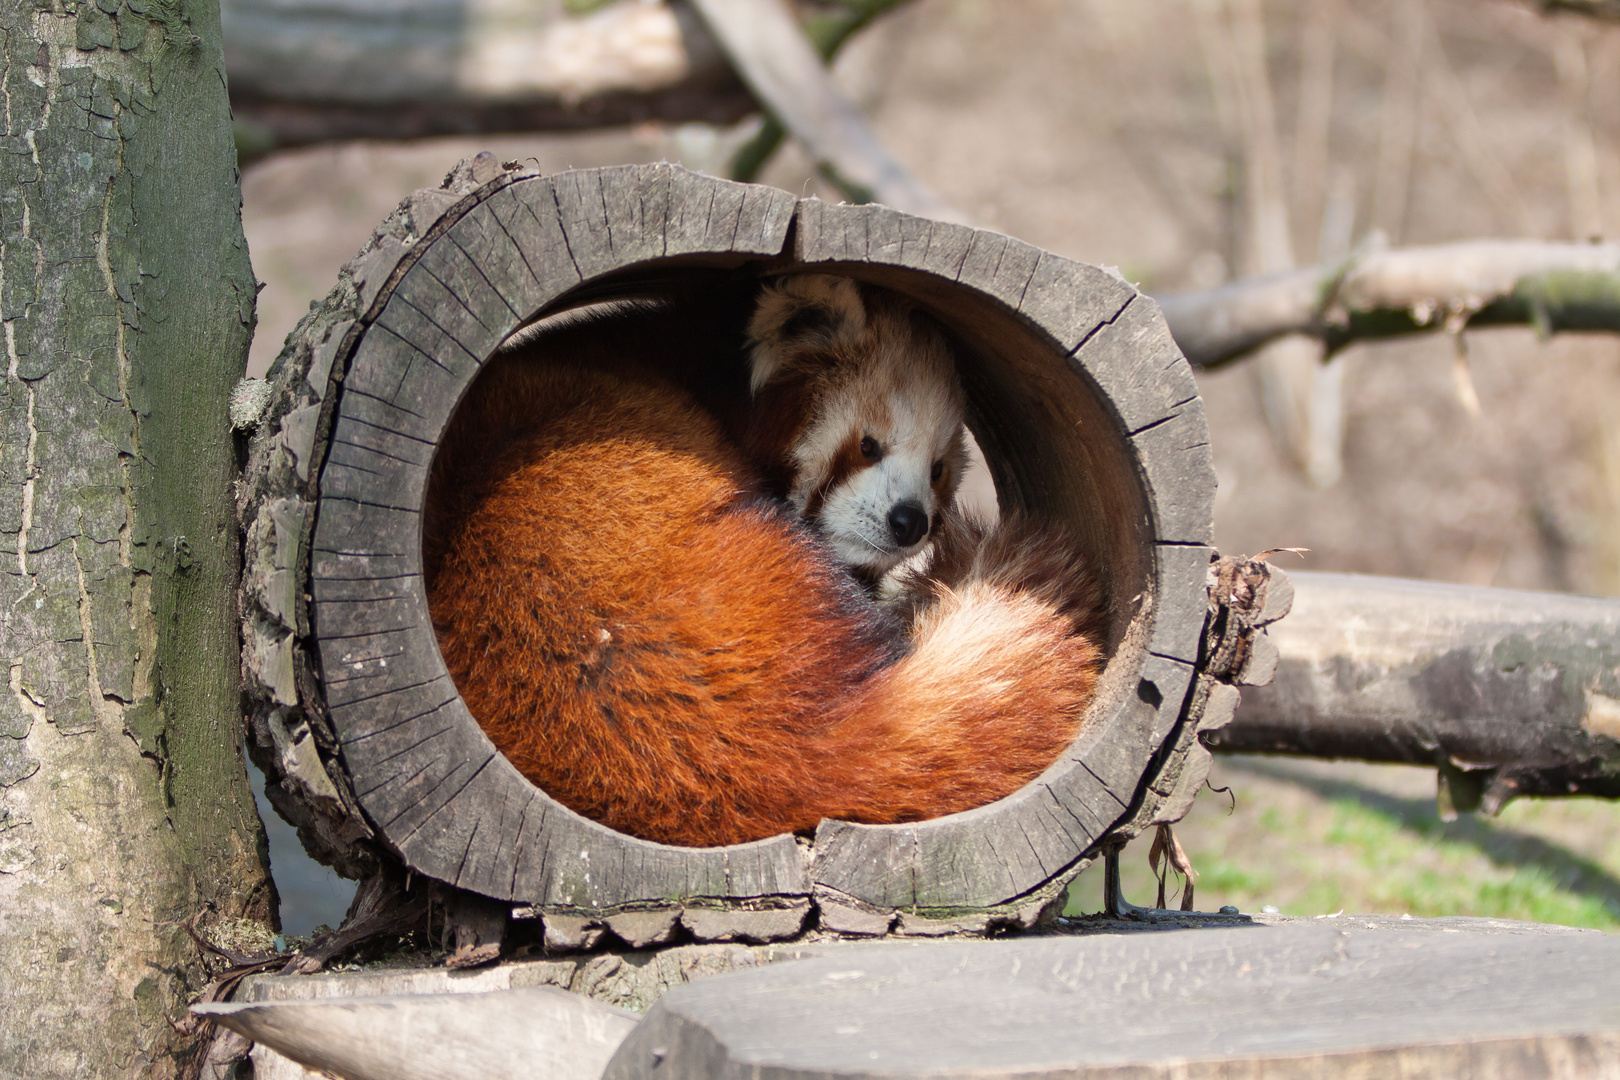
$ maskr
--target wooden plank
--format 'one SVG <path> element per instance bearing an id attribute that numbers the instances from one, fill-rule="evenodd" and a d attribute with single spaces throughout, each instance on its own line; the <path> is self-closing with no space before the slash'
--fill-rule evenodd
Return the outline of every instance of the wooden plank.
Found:
<path id="1" fill-rule="evenodd" d="M 378 827 L 412 864 L 433 865 L 435 877 L 452 878 L 464 847 L 445 844 L 445 830 L 471 827 L 459 822 L 450 807 L 474 780 L 499 757 L 476 725 L 462 721 L 466 710 L 452 707 L 444 712 L 452 723 L 436 730 L 418 730 L 414 741 L 393 758 L 376 761 L 364 781 L 356 778 L 356 792 Z"/>
<path id="2" fill-rule="evenodd" d="M 533 311 L 537 310 L 580 282 L 580 276 L 568 249 L 559 218 L 554 186 L 549 178 L 534 177 L 517 181 L 491 197 L 484 205 L 510 238 L 537 286 Z"/>
<path id="3" fill-rule="evenodd" d="M 445 332 L 399 298 L 391 298 L 383 315 L 360 341 L 342 393 L 346 404 L 351 395 L 368 398 L 392 407 L 397 425 L 394 431 L 404 436 L 436 441 L 467 377 L 476 366 L 474 354 L 454 347 Z"/>
<path id="4" fill-rule="evenodd" d="M 524 279 L 528 271 L 497 223 L 488 220 L 488 211 L 480 204 L 469 209 L 453 226 L 431 244 L 396 287 L 395 298 L 403 296 L 416 303 L 425 295 L 414 291 L 426 276 L 443 289 L 453 300 L 437 299 L 432 312 L 465 311 L 485 334 L 477 341 L 488 351 L 510 334 L 520 316 L 512 297 L 505 296 L 506 290 L 526 290 L 524 280 L 510 280 L 510 262 L 515 259 Z M 464 344 L 471 345 L 471 339 L 461 339 Z"/>
<path id="5" fill-rule="evenodd" d="M 1170 416 L 1199 395 L 1191 369 L 1178 349 L 1161 312 L 1149 297 L 1137 293 L 1111 320 L 1070 347 L 1074 361 L 1094 379 L 1118 414 L 1127 433 L 1135 433 Z"/>
<path id="6" fill-rule="evenodd" d="M 811 874 L 815 883 L 834 889 L 867 903 L 886 908 L 902 906 L 914 896 L 917 876 L 920 871 L 915 825 L 871 826 L 824 819 L 816 830 Z"/>
<path id="7" fill-rule="evenodd" d="M 1081 744 L 1076 756 L 1079 764 L 1092 775 L 1111 800 L 1127 806 L 1142 781 L 1143 770 L 1156 747 L 1153 733 L 1166 725 L 1160 716 L 1164 703 L 1143 699 L 1138 686 L 1130 688 L 1118 705 L 1118 710 L 1094 736 L 1082 735 Z M 1094 799 L 1091 804 L 1100 817 L 1108 811 L 1106 805 Z M 1153 658 L 1144 658 L 1144 664 Z"/>
<path id="8" fill-rule="evenodd" d="M 880 206 L 831 204 L 808 198 L 798 203 L 795 254 L 797 261 L 808 264 L 824 262 L 867 262 L 906 267 L 925 271 L 949 280 L 957 280 L 974 240 L 982 235 L 992 247 L 1005 238 L 998 234 L 982 232 L 967 226 L 918 217 Z"/>
<path id="9" fill-rule="evenodd" d="M 1146 477 L 1157 539 L 1161 541 L 1207 545 L 1213 543 L 1213 520 L 1216 479 L 1202 399 L 1194 398 L 1166 419 L 1132 435 L 1143 473 Z"/>
<path id="10" fill-rule="evenodd" d="M 369 499 L 388 499 L 390 504 L 404 510 L 419 507 L 424 497 L 428 469 L 422 465 L 398 459 L 362 446 L 333 443 L 321 474 L 323 498 L 362 500 Z"/>
<path id="11" fill-rule="evenodd" d="M 419 741 L 420 732 L 460 722 L 445 711 L 459 706 L 459 698 L 449 677 L 427 678 L 414 685 L 395 687 L 387 694 L 333 710 L 333 718 L 346 760 L 355 776 L 364 776 Z"/>
<path id="12" fill-rule="evenodd" d="M 601 182 L 609 239 L 617 268 L 661 257 L 666 254 L 666 236 L 670 202 L 670 189 L 676 169 L 669 164 L 654 164 L 604 170 Z"/>
<path id="13" fill-rule="evenodd" d="M 785 836 L 719 849 L 676 848 L 625 837 L 548 800 L 542 823 L 525 824 L 517 872 L 515 896 L 546 908 L 603 909 L 637 902 L 808 895 L 810 884 L 793 838 Z"/>
<path id="14" fill-rule="evenodd" d="M 1159 544 L 1153 549 L 1157 566 L 1152 631 L 1148 645 L 1149 652 L 1191 663 L 1197 662 L 1205 621 L 1209 610 L 1206 583 L 1215 549 L 1201 545 L 1175 545 Z"/>
<path id="15" fill-rule="evenodd" d="M 975 233 L 957 279 L 960 283 L 980 290 L 1018 311 L 1043 253 L 1039 249 L 1011 238 L 980 230 Z"/>
<path id="16" fill-rule="evenodd" d="M 192 1007 L 195 1015 L 206 1016 L 306 1067 L 358 1080 L 480 1080 L 500 1076 L 530 1076 L 553 1080 L 595 1080 L 616 1048 L 639 1021 L 635 1014 L 549 986 L 471 993 L 416 994 L 266 1002 L 212 1003 Z"/>
<path id="17" fill-rule="evenodd" d="M 376 422 L 363 418 L 385 407 L 373 399 L 356 399 L 357 409 L 346 408 L 337 420 L 330 436 L 329 460 L 343 460 L 366 467 L 372 467 L 372 458 L 388 459 L 416 469 L 426 469 L 431 463 L 435 450 L 433 443 L 419 437 L 405 434 Z"/>
<path id="18" fill-rule="evenodd" d="M 558 209 L 569 252 L 583 281 L 640 261 L 661 256 L 665 253 L 665 230 L 668 214 L 668 190 L 672 174 L 670 166 L 641 166 L 626 168 L 571 171 L 552 178 Z"/>
<path id="19" fill-rule="evenodd" d="M 735 233 L 746 189 L 717 182 L 676 168 L 669 179 L 664 255 L 677 255 L 715 251 L 712 238 L 719 233 Z"/>
<path id="20" fill-rule="evenodd" d="M 317 549 L 312 553 L 311 572 L 313 581 L 367 580 L 419 572 L 419 556 L 389 553 L 344 553 Z"/>
<path id="21" fill-rule="evenodd" d="M 504 339 L 504 324 L 512 320 L 509 312 L 481 312 L 468 305 L 447 282 L 419 265 L 405 275 L 367 336 L 375 335 L 379 326 L 415 348 L 414 355 L 442 369 L 451 379 L 466 380 L 476 370 L 490 349 Z M 351 369 L 350 382 L 359 371 L 359 357 Z M 386 368 L 382 371 L 394 375 L 398 368 Z M 378 393 L 392 401 L 394 394 Z"/>
<path id="22" fill-rule="evenodd" d="M 729 251 L 766 255 L 778 255 L 785 250 L 788 233 L 798 201 L 778 189 L 757 185 L 747 185 L 735 230 L 725 246 Z"/>
<path id="23" fill-rule="evenodd" d="M 481 321 L 499 319 L 502 325 L 511 326 L 528 317 L 552 296 L 533 269 L 542 253 L 525 254 L 518 246 L 518 240 L 508 233 L 490 198 L 471 209 L 444 236 L 460 255 L 460 259 L 445 259 L 446 263 L 455 266 L 456 281 L 447 281 L 463 299 L 480 310 Z M 497 310 L 490 298 L 498 298 L 502 303 Z M 429 267 L 437 274 L 441 268 L 435 264 Z M 442 242 L 435 245 L 435 252 L 446 246 Z"/>
<path id="24" fill-rule="evenodd" d="M 1194 672 L 1193 663 L 1149 653 L 1140 671 L 1136 695 L 1137 699 L 1152 708 L 1155 713 L 1150 738 L 1152 748 L 1156 749 L 1170 733 L 1172 727 L 1182 713 Z M 1137 771 L 1139 776 L 1148 763 L 1144 759 Z"/>
<path id="25" fill-rule="evenodd" d="M 818 958 L 745 970 L 673 988 L 654 1006 L 607 1066 L 603 1080 L 725 1080 L 755 1077 L 986 1080 L 1050 1077 L 1137 1080 L 1178 1077 L 1241 1080 L 1391 1076 L 1608 1076 L 1620 1071 L 1620 940 L 1595 933 L 1477 920 L 1395 921 L 1348 918 L 1308 925 L 950 943 L 912 948 L 861 944 Z"/>
<path id="26" fill-rule="evenodd" d="M 397 555 L 419 558 L 416 512 L 342 498 L 322 502 L 316 526 L 314 547 L 317 552 L 352 553 L 366 556 Z"/>
<path id="27" fill-rule="evenodd" d="M 617 267 L 619 263 L 613 256 L 606 206 L 602 190 L 602 170 L 570 170 L 552 178 L 553 196 L 569 256 L 583 282 Z"/>
<path id="28" fill-rule="evenodd" d="M 1071 353 L 1123 315 L 1140 297 L 1134 288 L 1099 268 L 1042 252 L 1019 301 L 1018 308 L 1056 338 L 1065 353 Z M 1173 349 L 1166 329 L 1163 342 Z"/>
<path id="29" fill-rule="evenodd" d="M 402 456 L 412 453 L 426 454 L 430 460 L 435 444 L 434 438 L 425 430 L 431 425 L 419 414 L 355 386 L 345 386 L 341 412 L 333 431 L 343 430 L 345 438 L 391 449 Z M 366 436 L 355 429 L 343 426 L 345 422 L 372 429 Z M 407 451 L 406 443 L 419 447 L 419 451 Z"/>

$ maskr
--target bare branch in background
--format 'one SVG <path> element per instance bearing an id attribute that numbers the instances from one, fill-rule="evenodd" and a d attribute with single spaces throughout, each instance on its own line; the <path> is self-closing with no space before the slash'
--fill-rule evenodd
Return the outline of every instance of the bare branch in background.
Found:
<path id="1" fill-rule="evenodd" d="M 1620 601 L 1357 575 L 1290 572 L 1295 594 L 1291 613 L 1266 631 L 1282 657 L 1271 685 L 1245 689 L 1234 721 L 1208 736 L 1213 749 L 1232 753 L 1267 752 L 1439 766 L 1443 809 L 1495 811 L 1515 796 L 1588 794 L 1620 798 Z"/>
<path id="2" fill-rule="evenodd" d="M 647 121 L 733 123 L 760 109 L 700 16 L 687 4 L 616 0 L 606 3 L 569 0 L 414 0 L 408 7 L 355 0 L 222 0 L 222 17 L 238 148 L 245 158 L 299 145 L 353 138 L 408 139 L 441 135 L 579 129 Z M 807 9 L 804 29 L 828 55 L 877 16 L 906 0 L 850 0 Z"/>
<path id="3" fill-rule="evenodd" d="M 810 14 L 803 21 L 804 32 L 823 61 L 830 63 L 849 39 L 879 16 L 899 6 L 909 0 L 854 0 L 839 11 Z M 788 135 L 779 120 L 767 112 L 765 122 L 759 131 L 735 152 L 730 167 L 730 178 L 746 182 L 755 181 L 763 167 Z"/>
<path id="4" fill-rule="evenodd" d="M 1500 240 L 1368 252 L 1344 263 L 1235 282 L 1212 290 L 1157 297 L 1178 344 L 1195 367 L 1211 368 L 1236 359 L 1287 334 L 1308 334 L 1321 339 L 1331 353 L 1355 341 L 1495 325 L 1530 325 L 1543 335 L 1563 331 L 1620 331 L 1620 244 L 1582 244 Z"/>
<path id="5" fill-rule="evenodd" d="M 825 175 L 854 202 L 876 201 L 910 213 L 946 221 L 965 222 L 965 217 L 938 198 L 895 160 L 852 103 L 838 90 L 821 59 L 782 0 L 690 0 L 744 81 L 768 110 L 805 149 Z"/>
<path id="6" fill-rule="evenodd" d="M 1296 265 L 1289 192 L 1266 48 L 1267 29 L 1259 0 L 1225 0 L 1223 18 L 1209 19 L 1209 29 L 1220 38 L 1219 56 L 1209 56 L 1218 101 L 1225 98 L 1243 163 L 1241 176 L 1247 242 L 1246 261 L 1253 272 L 1269 274 L 1291 271 Z M 1330 486 L 1342 476 L 1342 418 L 1341 369 L 1323 367 L 1321 344 L 1301 335 L 1267 342 L 1256 359 L 1256 374 L 1265 415 L 1279 449 L 1302 469 L 1314 486 Z M 1332 71 L 1337 3 L 1314 5 L 1307 21 L 1307 44 L 1301 67 L 1301 105 L 1296 126 L 1293 186 L 1296 204 L 1315 197 L 1322 190 L 1332 111 Z"/>
<path id="7" fill-rule="evenodd" d="M 247 156 L 298 145 L 359 137 L 402 139 L 451 134 L 581 128 L 644 120 L 734 122 L 758 108 L 695 13 L 682 6 L 619 0 L 575 17 L 561 0 L 420 0 L 404 15 L 398 7 L 348 0 L 313 5 L 303 0 L 223 0 L 221 10 L 238 146 Z"/>

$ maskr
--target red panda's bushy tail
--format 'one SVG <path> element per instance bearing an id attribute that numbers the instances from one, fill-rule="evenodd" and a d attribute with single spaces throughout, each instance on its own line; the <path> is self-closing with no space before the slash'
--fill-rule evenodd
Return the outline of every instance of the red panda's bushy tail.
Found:
<path id="1" fill-rule="evenodd" d="M 803 528 L 750 496 L 746 470 L 719 430 L 678 392 L 578 370 L 535 370 L 513 365 L 475 389 L 462 416 L 464 439 L 441 448 L 424 536 L 432 613 L 447 666 L 469 708 L 499 749 L 531 780 L 565 805 L 610 827 L 649 840 L 688 846 L 731 844 L 814 827 L 824 816 L 873 823 L 919 820 L 982 805 L 1016 790 L 1054 762 L 1077 733 L 1100 666 L 1096 589 L 1061 540 L 1016 523 L 984 537 L 964 528 L 945 537 L 909 629 L 877 608 Z"/>
<path id="2" fill-rule="evenodd" d="M 881 732 L 885 741 L 871 749 L 862 781 L 845 789 L 862 797 L 829 816 L 874 823 L 926 819 L 979 806 L 1014 792 L 1054 763 L 1079 732 L 1101 670 L 1104 610 L 1098 585 L 1073 546 L 1061 534 L 1012 517 L 995 528 L 951 519 L 926 575 L 915 575 L 903 585 L 921 600 L 912 618 L 913 652 L 867 683 L 848 722 L 852 741 Z"/>

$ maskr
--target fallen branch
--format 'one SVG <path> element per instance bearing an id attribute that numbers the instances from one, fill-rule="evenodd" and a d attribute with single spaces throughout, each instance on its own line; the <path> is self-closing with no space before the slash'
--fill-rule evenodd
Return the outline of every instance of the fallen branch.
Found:
<path id="1" fill-rule="evenodd" d="M 1531 0 L 1529 1 L 1545 15 L 1564 13 L 1578 14 L 1605 21 L 1620 21 L 1620 0 Z"/>
<path id="2" fill-rule="evenodd" d="M 733 122 L 758 108 L 699 19 L 687 6 L 620 0 L 573 18 L 557 0 L 497 0 L 474 6 L 459 0 L 424 0 L 408 10 L 354 0 L 223 0 L 222 17 L 233 110 L 241 149 L 251 155 L 278 148 L 345 138 L 412 138 L 432 135 L 579 128 L 646 120 Z"/>
<path id="3" fill-rule="evenodd" d="M 1233 723 L 1207 736 L 1210 748 L 1229 753 L 1265 752 L 1439 766 L 1445 803 L 1492 813 L 1517 795 L 1595 795 L 1620 798 L 1620 601 L 1369 576 L 1292 572 L 1296 593 L 1292 612 L 1267 631 L 1281 657 L 1271 685 L 1245 689 Z"/>
<path id="4" fill-rule="evenodd" d="M 812 15 L 803 22 L 803 29 L 811 44 L 823 61 L 830 63 L 848 40 L 880 15 L 902 4 L 908 0 L 854 0 L 842 11 Z M 744 182 L 755 182 L 763 167 L 787 136 L 786 130 L 775 116 L 767 113 L 764 123 L 758 132 L 738 149 L 733 156 L 729 171 L 730 178 Z"/>
<path id="5" fill-rule="evenodd" d="M 1491 325 L 1530 325 L 1543 335 L 1561 331 L 1620 331 L 1620 243 L 1584 244 L 1501 240 L 1379 251 L 1356 255 L 1344 263 L 1240 281 L 1211 290 L 1158 297 L 1177 343 L 1195 367 L 1212 368 L 1239 358 L 1270 341 L 1292 333 L 1319 337 L 1330 353 L 1356 341 L 1444 330 L 1451 332 Z"/>
<path id="6" fill-rule="evenodd" d="M 880 202 L 900 210 L 940 220 L 966 222 L 964 217 L 932 194 L 891 155 L 854 106 L 838 90 L 824 64 L 782 0 L 691 0 L 737 71 L 762 104 L 806 150 L 824 174 L 854 202 Z"/>

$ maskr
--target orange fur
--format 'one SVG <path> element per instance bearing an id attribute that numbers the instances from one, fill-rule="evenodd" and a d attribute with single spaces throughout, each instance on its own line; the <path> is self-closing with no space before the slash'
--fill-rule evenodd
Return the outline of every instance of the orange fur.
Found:
<path id="1" fill-rule="evenodd" d="M 822 817 L 876 823 L 926 819 L 988 803 L 1021 787 L 1055 760 L 1076 735 L 1101 662 L 1097 592 L 1069 546 L 1019 524 L 986 538 L 958 522 L 937 543 L 940 575 L 916 582 L 909 625 L 875 604 L 808 529 L 766 496 L 758 473 L 714 419 L 680 388 L 646 372 L 608 371 L 521 354 L 495 359 L 469 392 L 436 459 L 423 533 L 430 601 L 443 655 L 462 697 L 496 746 L 534 783 L 577 812 L 631 835 L 682 846 L 720 845 L 813 828 Z"/>

